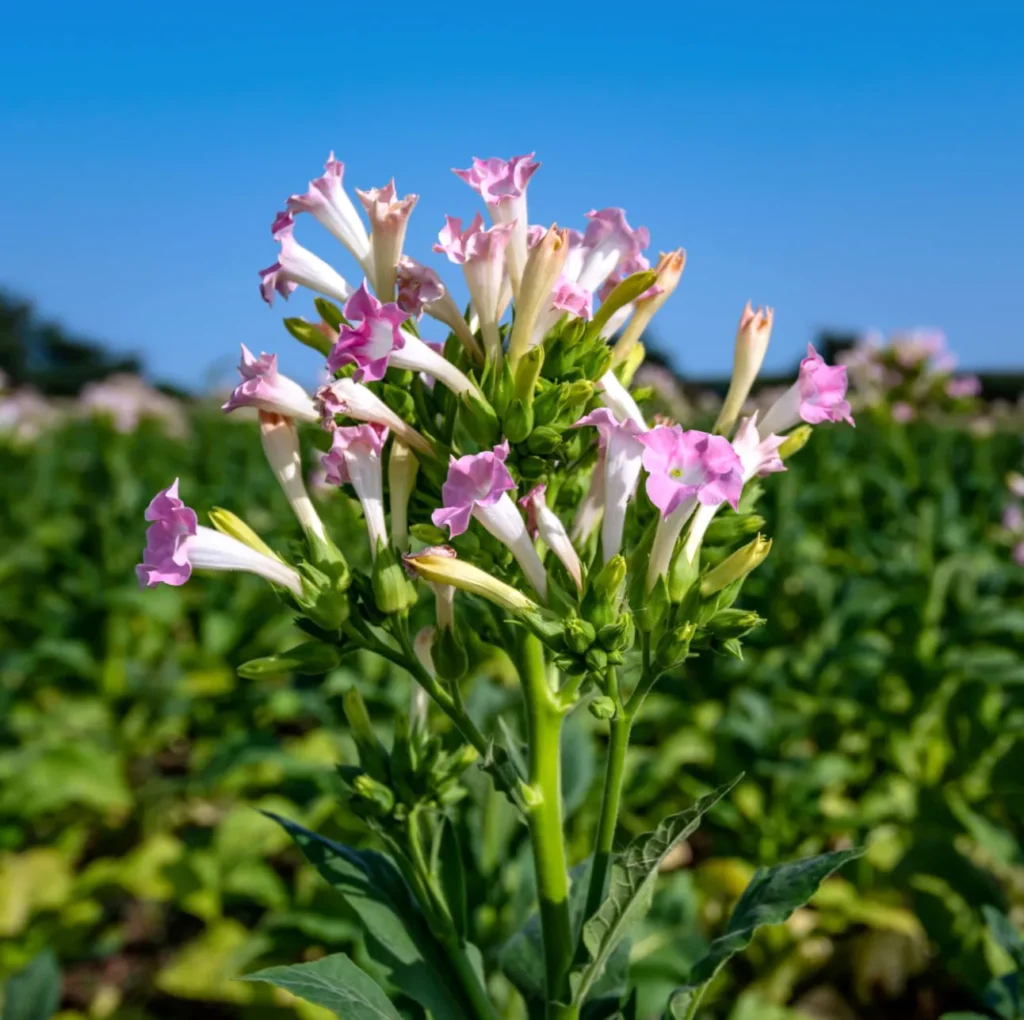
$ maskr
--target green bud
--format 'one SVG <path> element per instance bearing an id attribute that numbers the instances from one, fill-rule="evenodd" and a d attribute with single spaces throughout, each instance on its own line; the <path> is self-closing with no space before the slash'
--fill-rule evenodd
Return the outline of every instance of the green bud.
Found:
<path id="1" fill-rule="evenodd" d="M 304 319 L 299 317 L 292 317 L 283 319 L 285 327 L 292 336 L 300 342 L 325 356 L 330 354 L 332 347 L 330 339 L 314 324 L 308 322 Z"/>
<path id="2" fill-rule="evenodd" d="M 622 651 L 631 647 L 635 637 L 635 626 L 632 615 L 628 613 L 622 613 L 617 620 L 603 626 L 597 634 L 597 642 L 607 651 Z"/>
<path id="3" fill-rule="evenodd" d="M 230 511 L 215 506 L 208 514 L 208 518 L 215 529 L 220 532 L 236 539 L 258 552 L 275 559 L 284 562 L 259 536 L 245 521 Z"/>
<path id="4" fill-rule="evenodd" d="M 781 459 L 785 460 L 797 453 L 808 443 L 813 431 L 810 425 L 803 424 L 791 430 L 779 448 L 778 452 Z"/>
<path id="5" fill-rule="evenodd" d="M 465 647 L 456 630 L 452 628 L 438 626 L 435 630 L 431 650 L 431 654 L 435 669 L 441 678 L 450 682 L 457 682 L 468 672 L 468 659 Z"/>
<path id="6" fill-rule="evenodd" d="M 381 541 L 373 564 L 372 581 L 374 600 L 379 611 L 389 615 L 406 611 L 416 600 L 415 591 L 411 586 L 394 552 Z"/>
<path id="7" fill-rule="evenodd" d="M 556 385 L 535 396 L 533 404 L 535 426 L 550 424 L 559 416 L 565 401 L 565 387 Z"/>
<path id="8" fill-rule="evenodd" d="M 511 443 L 522 443 L 530 436 L 534 425 L 534 415 L 532 405 L 516 397 L 511 403 L 504 417 L 504 434 Z"/>
<path id="9" fill-rule="evenodd" d="M 665 633 L 658 645 L 655 658 L 658 666 L 664 669 L 671 668 L 685 659 L 689 651 L 690 644 L 696 632 L 696 626 L 691 621 Z"/>
<path id="10" fill-rule="evenodd" d="M 506 358 L 502 363 L 500 372 L 493 377 L 493 384 L 488 391 L 496 414 L 499 418 L 503 418 L 513 397 L 515 388 L 515 382 L 510 362 Z"/>
<path id="11" fill-rule="evenodd" d="M 629 349 L 624 359 L 617 369 L 617 374 L 624 387 L 628 388 L 631 384 L 636 371 L 644 361 L 646 353 L 643 343 L 635 342 Z"/>
<path id="12" fill-rule="evenodd" d="M 589 671 L 596 673 L 602 673 L 607 669 L 608 663 L 608 654 L 602 649 L 595 645 L 590 647 L 585 654 L 585 662 Z"/>
<path id="13" fill-rule="evenodd" d="M 342 325 L 349 325 L 348 321 L 345 317 L 340 309 L 334 303 L 323 297 L 318 297 L 314 299 L 314 305 L 323 320 L 334 330 L 338 331 Z"/>
<path id="14" fill-rule="evenodd" d="M 562 405 L 559 415 L 560 419 L 567 420 L 570 425 L 581 417 L 583 410 L 593 397 L 595 389 L 593 383 L 585 379 L 571 382 L 562 386 Z"/>
<path id="15" fill-rule="evenodd" d="M 514 394 L 516 399 L 528 406 L 532 406 L 537 383 L 540 378 L 544 360 L 544 348 L 538 345 L 525 353 L 519 360 L 515 373 Z"/>
<path id="16" fill-rule="evenodd" d="M 424 523 L 412 524 L 409 529 L 411 536 L 421 543 L 430 546 L 437 546 L 444 545 L 448 540 L 448 536 L 442 529 L 438 528 L 433 525 Z"/>
<path id="17" fill-rule="evenodd" d="M 700 568 L 699 557 L 695 557 L 692 563 L 687 557 L 684 544 L 680 544 L 674 554 L 667 577 L 667 584 L 670 601 L 674 604 L 680 603 L 693 586 L 698 577 Z"/>
<path id="18" fill-rule="evenodd" d="M 600 599 L 617 601 L 621 599 L 627 574 L 627 564 L 623 555 L 619 554 L 609 559 L 591 579 L 590 589 Z"/>
<path id="19" fill-rule="evenodd" d="M 610 348 L 603 342 L 596 344 L 588 350 L 578 359 L 580 368 L 587 379 L 594 380 L 598 379 L 608 371 L 611 365 L 612 353 Z"/>
<path id="20" fill-rule="evenodd" d="M 574 653 L 581 654 L 585 652 L 595 640 L 596 632 L 593 625 L 577 616 L 573 615 L 566 621 L 564 638 L 566 646 Z"/>
<path id="21" fill-rule="evenodd" d="M 716 567 L 707 573 L 702 580 L 700 586 L 701 595 L 706 598 L 717 593 L 730 584 L 745 577 L 765 560 L 770 552 L 772 541 L 759 534 L 754 540 L 732 554 Z"/>
<path id="22" fill-rule="evenodd" d="M 527 448 L 531 454 L 546 456 L 554 453 L 560 444 L 562 435 L 561 430 L 547 425 L 534 428 L 526 442 Z"/>
<path id="23" fill-rule="evenodd" d="M 756 612 L 730 608 L 718 611 L 706 624 L 708 630 L 716 637 L 727 639 L 741 637 L 765 623 L 764 619 L 759 616 Z"/>
<path id="24" fill-rule="evenodd" d="M 238 667 L 237 672 L 240 676 L 250 679 L 254 679 L 286 673 L 296 673 L 308 675 L 317 675 L 325 673 L 336 667 L 340 660 L 340 652 L 336 647 L 317 641 L 311 641 L 299 645 L 283 653 L 251 660 Z"/>
<path id="25" fill-rule="evenodd" d="M 498 440 L 500 433 L 500 425 L 498 417 L 492 405 L 473 389 L 463 392 L 460 398 L 460 417 L 466 429 L 482 448 L 493 447 Z"/>
<path id="26" fill-rule="evenodd" d="M 520 459 L 518 466 L 520 474 L 524 480 L 533 481 L 545 475 L 550 466 L 547 460 L 539 456 L 531 455 Z"/>
<path id="27" fill-rule="evenodd" d="M 318 565 L 307 563 L 300 564 L 303 586 L 303 594 L 295 599 L 297 603 L 307 617 L 324 630 L 337 631 L 348 617 L 350 609 L 346 588 L 351 583 L 352 577 L 343 561 L 332 571 L 329 563 L 324 570 Z"/>
<path id="28" fill-rule="evenodd" d="M 395 799 L 394 794 L 389 788 L 366 773 L 362 773 L 354 778 L 351 785 L 356 795 L 362 803 L 362 807 L 371 814 L 382 817 L 390 815 L 395 805 Z"/>
<path id="29" fill-rule="evenodd" d="M 365 703 L 357 688 L 351 687 L 343 696 L 343 707 L 352 735 L 360 754 L 360 758 L 363 768 L 378 780 L 387 781 L 389 774 L 387 753 L 374 732 Z"/>
<path id="30" fill-rule="evenodd" d="M 709 545 L 716 545 L 727 544 L 744 537 L 757 533 L 766 523 L 764 518 L 757 514 L 730 514 L 719 514 L 712 522 L 708 528 L 705 537 L 705 543 Z"/>
<path id="31" fill-rule="evenodd" d="M 586 328 L 587 334 L 594 337 L 599 337 L 601 331 L 615 312 L 642 294 L 657 282 L 658 272 L 652 269 L 635 273 L 624 279 L 611 291 L 594 314 Z"/>
<path id="32" fill-rule="evenodd" d="M 613 699 L 607 696 L 600 696 L 595 698 L 589 703 L 588 708 L 591 715 L 600 720 L 608 720 L 614 717 L 616 709 Z"/>

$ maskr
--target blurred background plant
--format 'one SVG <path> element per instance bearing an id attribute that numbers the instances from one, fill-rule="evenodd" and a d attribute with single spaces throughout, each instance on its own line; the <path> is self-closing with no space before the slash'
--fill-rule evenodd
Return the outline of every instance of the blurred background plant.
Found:
<path id="1" fill-rule="evenodd" d="M 641 986 L 638 1016 L 652 1016 L 719 927 L 754 867 L 865 841 L 869 852 L 783 926 L 763 932 L 708 998 L 709 1016 L 732 1020 L 933 1019 L 956 1010 L 986 1015 L 986 988 L 1009 964 L 986 905 L 1018 926 L 1024 917 L 1024 571 L 1011 552 L 1021 540 L 1021 427 L 1009 403 L 998 409 L 941 364 L 934 335 L 917 333 L 853 350 L 847 360 L 863 410 L 856 429 L 817 433 L 759 504 L 775 539 L 774 554 L 747 585 L 748 605 L 769 621 L 747 641 L 745 660 L 703 656 L 663 683 L 630 755 L 621 839 L 651 827 L 662 815 L 745 770 L 737 795 L 666 865 L 662 895 L 633 942 L 629 963 Z M 257 579 L 213 577 L 183 589 L 138 593 L 134 573 L 143 510 L 151 494 L 179 475 L 199 512 L 229 505 L 283 550 L 296 535 L 271 529 L 292 520 L 252 428 L 225 419 L 214 404 L 148 386 L 131 359 L 111 362 L 99 348 L 37 323 L 27 306 L 8 299 L 0 311 L 0 657 L 0 982 L 49 949 L 62 967 L 62 1018 L 325 1017 L 324 1011 L 234 977 L 257 966 L 346 950 L 367 966 L 357 926 L 276 826 L 255 809 L 272 810 L 356 845 L 371 839 L 347 809 L 335 765 L 356 760 L 342 708 L 343 693 L 357 687 L 384 732 L 411 697 L 406 677 L 372 660 L 353 659 L 325 674 L 239 678 L 236 665 L 292 646 L 298 635 L 285 608 Z M 496 954 L 525 918 L 532 880 L 524 836 L 485 776 L 473 770 L 466 876 L 475 943 Z M 583 858 L 596 822 L 595 749 L 602 727 L 577 712 L 565 788 L 575 860 Z M 718 408 L 713 386 L 679 381 L 667 364 L 637 374 L 652 409 L 706 428 Z M 481 718 L 515 701 L 499 660 L 482 663 L 468 695 Z M 338 492 L 315 487 L 332 533 L 343 534 L 359 508 Z M 516 864 L 498 870 L 496 848 L 507 846 Z"/>

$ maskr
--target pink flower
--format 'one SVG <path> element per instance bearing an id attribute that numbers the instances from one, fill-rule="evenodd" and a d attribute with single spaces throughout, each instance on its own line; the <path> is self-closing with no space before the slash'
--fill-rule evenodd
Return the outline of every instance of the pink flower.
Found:
<path id="1" fill-rule="evenodd" d="M 953 399 L 974 397 L 980 395 L 982 387 L 980 379 L 974 374 L 951 379 L 947 382 L 945 387 L 947 395 Z"/>
<path id="2" fill-rule="evenodd" d="M 397 305 L 418 320 L 429 306 L 443 300 L 447 295 L 447 290 L 436 272 L 407 256 L 403 256 L 399 263 L 397 273 Z"/>
<path id="3" fill-rule="evenodd" d="M 394 295 L 396 271 L 401 255 L 409 217 L 418 200 L 419 195 L 409 195 L 402 199 L 397 199 L 393 177 L 387 186 L 366 191 L 356 191 L 368 215 L 371 225 L 371 249 L 376 291 L 381 298 L 387 300 Z"/>
<path id="4" fill-rule="evenodd" d="M 512 552 L 527 578 L 542 598 L 546 597 L 546 574 L 528 534 L 523 519 L 507 494 L 517 487 L 504 463 L 509 451 L 509 446 L 507 440 L 490 451 L 451 459 L 447 478 L 442 488 L 443 506 L 432 513 L 432 520 L 436 527 L 448 526 L 451 538 L 466 532 L 472 517 Z"/>
<path id="5" fill-rule="evenodd" d="M 716 506 L 724 501 L 736 508 L 743 488 L 743 465 L 736 451 L 727 439 L 696 430 L 684 431 L 679 425 L 656 427 L 639 438 L 644 447 L 643 465 L 648 473 L 646 488 L 649 497 L 665 519 L 683 503 L 690 502 Z"/>
<path id="6" fill-rule="evenodd" d="M 294 222 L 292 216 L 286 213 L 280 213 L 275 221 L 273 229 L 274 236 L 281 246 L 278 260 L 270 267 L 260 271 L 261 282 L 260 291 L 263 299 L 272 306 L 275 291 L 286 299 L 300 285 L 333 299 L 344 302 L 352 295 L 352 287 L 332 267 L 296 242 L 293 236 Z"/>
<path id="7" fill-rule="evenodd" d="M 311 397 L 298 383 L 277 371 L 277 355 L 263 353 L 257 359 L 243 343 L 241 349 L 241 361 L 237 367 L 242 379 L 221 409 L 230 412 L 243 407 L 250 407 L 307 422 L 314 422 L 318 420 L 316 408 Z"/>
<path id="8" fill-rule="evenodd" d="M 433 251 L 445 253 L 451 261 L 462 266 L 489 356 L 493 359 L 500 358 L 501 342 L 497 325 L 502 309 L 502 289 L 506 266 L 505 254 L 512 232 L 512 224 L 500 224 L 484 231 L 482 218 L 478 213 L 468 228 L 463 232 L 461 219 L 448 216 Z"/>
<path id="9" fill-rule="evenodd" d="M 917 412 L 913 405 L 905 401 L 896 401 L 892 406 L 892 415 L 894 420 L 899 423 L 904 424 L 911 422 L 917 417 Z"/>
<path id="10" fill-rule="evenodd" d="M 320 411 L 322 426 L 330 432 L 338 428 L 335 421 L 336 415 L 344 415 L 358 421 L 381 425 L 391 430 L 408 446 L 423 453 L 432 454 L 433 450 L 429 442 L 392 410 L 366 386 L 344 377 L 322 387 L 316 393 L 316 404 Z"/>
<path id="11" fill-rule="evenodd" d="M 643 447 L 641 440 L 645 428 L 627 415 L 619 418 L 608 408 L 599 408 L 577 421 L 575 427 L 590 426 L 597 427 L 604 453 L 603 466 L 604 511 L 602 525 L 602 549 L 604 563 L 617 555 L 621 548 L 627 506 L 635 491 L 642 465 Z"/>
<path id="12" fill-rule="evenodd" d="M 563 277 L 558 282 L 552 294 L 552 303 L 555 308 L 578 318 L 589 320 L 592 316 L 592 307 L 593 295 L 590 291 L 578 284 L 571 282 Z"/>
<path id="13" fill-rule="evenodd" d="M 638 258 L 649 243 L 649 233 L 645 227 L 634 229 L 629 226 L 622 208 L 609 208 L 586 213 L 590 221 L 583 239 L 583 248 L 586 254 L 576 282 L 593 291 L 600 287 L 621 263 L 628 263 Z"/>
<path id="14" fill-rule="evenodd" d="M 782 434 L 802 420 L 810 424 L 818 424 L 825 421 L 854 423 L 849 403 L 845 399 L 847 379 L 845 366 L 828 366 L 816 352 L 813 345 L 808 345 L 808 355 L 801 361 L 798 379 L 767 412 L 762 424 L 762 432 Z"/>
<path id="15" fill-rule="evenodd" d="M 307 192 L 301 195 L 292 195 L 287 201 L 288 213 L 310 213 L 346 247 L 367 272 L 370 264 L 370 241 L 364 226 L 352 202 L 343 188 L 344 164 L 336 160 L 332 151 L 325 165 L 325 174 L 310 182 Z"/>
<path id="16" fill-rule="evenodd" d="M 322 458 L 328 483 L 337 484 L 352 484 L 362 507 L 370 541 L 371 553 L 375 558 L 380 544 L 387 545 L 388 541 L 384 512 L 381 454 L 389 433 L 388 428 L 375 424 L 363 424 L 336 428 L 332 435 L 332 447 Z"/>
<path id="17" fill-rule="evenodd" d="M 152 522 L 147 530 L 143 562 L 135 568 L 141 587 L 153 587 L 162 583 L 179 587 L 190 578 L 193 568 L 227 571 L 244 571 L 254 573 L 298 595 L 302 593 L 302 583 L 298 573 L 279 560 L 258 552 L 237 539 L 198 524 L 195 512 L 184 504 L 178 495 L 179 480 L 175 479 L 173 483 L 154 497 L 145 513 L 145 520 Z"/>
<path id="18" fill-rule="evenodd" d="M 533 160 L 534 152 L 526 155 L 513 157 L 507 162 L 498 158 L 481 159 L 474 157 L 472 166 L 467 170 L 452 169 L 454 173 L 477 191 L 489 206 L 512 202 L 524 196 L 528 182 L 541 164 Z"/>
<path id="19" fill-rule="evenodd" d="M 456 393 L 476 391 L 476 387 L 459 369 L 436 350 L 413 334 L 401 329 L 400 324 L 410 316 L 393 303 L 384 305 L 367 290 L 365 282 L 346 304 L 344 310 L 346 318 L 358 325 L 342 326 L 338 340 L 328 357 L 328 367 L 331 372 L 352 361 L 358 366 L 355 375 L 356 382 L 378 381 L 383 377 L 390 363 L 396 367 L 424 373 L 441 381 Z"/>
<path id="20" fill-rule="evenodd" d="M 582 590 L 582 567 L 577 553 L 562 523 L 556 514 L 547 507 L 545 496 L 546 487 L 542 484 L 534 487 L 519 501 L 519 505 L 527 512 L 527 530 L 533 539 L 539 537 L 561 562 L 576 585 L 578 590 Z"/>
<path id="21" fill-rule="evenodd" d="M 1002 523 L 1004 528 L 1013 533 L 1020 532 L 1024 532 L 1024 509 L 1020 506 L 1016 504 L 1008 504 L 1004 510 L 1002 517 Z"/>
<path id="22" fill-rule="evenodd" d="M 345 316 L 354 326 L 342 325 L 336 342 L 327 360 L 328 369 L 333 372 L 345 365 L 353 362 L 358 366 L 354 377 L 357 382 L 371 382 L 383 379 L 392 352 L 401 350 L 406 344 L 399 326 L 410 317 L 394 303 L 385 304 L 369 293 L 365 281 L 346 303 L 344 309 Z"/>
<path id="23" fill-rule="evenodd" d="M 1024 540 L 1015 546 L 1012 554 L 1015 561 L 1019 566 L 1024 566 Z"/>
<path id="24" fill-rule="evenodd" d="M 764 477 L 772 473 L 787 470 L 779 454 L 779 449 L 784 441 L 783 437 L 773 434 L 767 434 L 757 428 L 757 411 L 749 417 L 742 420 L 733 439 L 732 445 L 741 462 L 744 483 L 755 477 Z"/>

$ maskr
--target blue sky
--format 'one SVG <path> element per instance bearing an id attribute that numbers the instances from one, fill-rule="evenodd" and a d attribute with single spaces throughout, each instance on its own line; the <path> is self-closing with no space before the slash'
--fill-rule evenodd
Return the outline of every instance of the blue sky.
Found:
<path id="1" fill-rule="evenodd" d="M 479 200 L 448 169 L 479 157 L 536 151 L 543 166 L 530 184 L 531 220 L 577 226 L 592 206 L 623 205 L 632 223 L 650 226 L 653 249 L 685 246 L 689 260 L 681 287 L 656 320 L 656 333 L 679 366 L 698 375 L 727 371 L 735 322 L 746 297 L 776 306 L 776 328 L 768 367 L 786 369 L 818 328 L 942 326 L 967 367 L 1022 364 L 1019 303 L 1024 283 L 1022 168 L 1024 164 L 1024 63 L 1018 58 L 1024 19 L 1020 3 L 662 4 L 611 7 L 528 4 L 67 4 L 59 1 L 5 13 L 0 83 L 0 189 L 5 241 L 0 247 L 0 285 L 31 297 L 44 314 L 123 349 L 141 351 L 153 376 L 194 385 L 226 378 L 240 342 L 278 353 L 290 372 L 311 380 L 317 359 L 286 336 L 279 319 L 311 306 L 301 292 L 270 310 L 257 297 L 257 271 L 276 258 L 268 226 L 289 192 L 302 191 L 332 147 L 345 162 L 348 187 L 380 185 L 394 173 L 400 193 L 419 193 L 406 248 L 457 283 L 456 269 L 428 251 L 446 212 L 471 217 Z M 352 279 L 355 267 L 311 219 L 296 234 Z"/>

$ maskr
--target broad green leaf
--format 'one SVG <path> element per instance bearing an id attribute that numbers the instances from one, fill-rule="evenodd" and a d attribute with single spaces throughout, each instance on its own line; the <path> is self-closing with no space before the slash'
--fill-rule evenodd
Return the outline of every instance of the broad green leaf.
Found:
<path id="1" fill-rule="evenodd" d="M 8 980 L 4 989 L 3 1000 L 3 1009 L 0 1020 L 50 1020 L 59 1006 L 61 995 L 61 976 L 57 960 L 52 951 L 47 950 L 37 956 L 23 969 Z"/>
<path id="2" fill-rule="evenodd" d="M 268 816 L 285 828 L 319 872 L 357 914 L 363 926 L 368 953 L 384 970 L 389 981 L 438 1017 L 465 1020 L 473 1015 L 460 990 L 459 981 L 442 948 L 432 934 L 400 874 L 386 857 L 372 851 L 358 851 L 320 836 L 295 823 L 268 812 Z"/>
<path id="3" fill-rule="evenodd" d="M 712 943 L 707 953 L 692 969 L 687 986 L 676 990 L 668 1002 L 668 1015 L 676 1020 L 691 1020 L 706 986 L 731 957 L 749 946 L 756 929 L 762 926 L 783 923 L 799 907 L 807 903 L 822 882 L 846 863 L 864 854 L 864 848 L 851 848 L 758 871 L 734 908 L 726 932 Z"/>
<path id="4" fill-rule="evenodd" d="M 731 791 L 741 777 L 703 797 L 692 807 L 668 818 L 653 832 L 644 834 L 633 840 L 617 858 L 613 866 L 608 897 L 584 926 L 581 938 L 592 959 L 579 976 L 574 992 L 574 1002 L 582 1003 L 601 974 L 610 956 L 631 925 L 646 913 L 660 866 L 675 846 L 697 830 L 703 817 L 714 805 Z"/>
<path id="5" fill-rule="evenodd" d="M 341 1020 L 401 1020 L 400 1015 L 377 983 L 350 960 L 345 954 L 339 953 L 310 963 L 268 968 L 245 977 L 246 981 L 261 981 L 273 984 L 311 1003 L 333 1010 Z"/>

